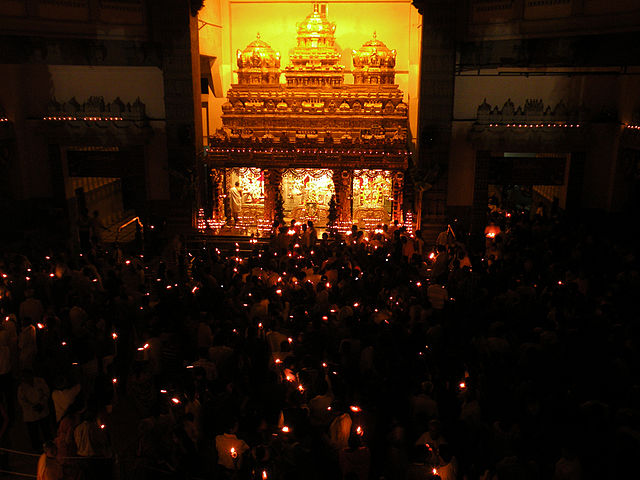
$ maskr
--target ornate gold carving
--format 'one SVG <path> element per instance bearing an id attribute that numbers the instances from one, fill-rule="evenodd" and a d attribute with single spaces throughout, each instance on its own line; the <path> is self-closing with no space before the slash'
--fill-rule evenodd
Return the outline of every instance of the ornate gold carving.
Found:
<path id="1" fill-rule="evenodd" d="M 374 31 L 373 39 L 368 41 L 361 47 L 357 50 L 352 50 L 353 72 L 355 84 L 393 84 L 395 80 L 395 70 L 396 56 L 397 52 L 388 48 L 384 43 L 377 39 Z"/>
<path id="2" fill-rule="evenodd" d="M 325 14 L 320 11 L 318 4 L 314 4 L 313 12 L 306 17 L 304 21 L 297 25 L 297 45 L 292 51 L 290 55 L 291 64 L 284 69 L 288 87 L 323 87 L 330 86 L 337 87 L 343 84 L 343 74 L 344 66 L 339 64 L 341 55 L 335 44 L 335 24 L 327 19 Z"/>
<path id="3" fill-rule="evenodd" d="M 258 32 L 256 40 L 248 44 L 244 50 L 237 50 L 236 55 L 236 59 L 239 84 L 279 84 L 280 70 L 280 56 L 279 52 L 274 51 L 270 45 L 260 39 L 260 35 Z"/>

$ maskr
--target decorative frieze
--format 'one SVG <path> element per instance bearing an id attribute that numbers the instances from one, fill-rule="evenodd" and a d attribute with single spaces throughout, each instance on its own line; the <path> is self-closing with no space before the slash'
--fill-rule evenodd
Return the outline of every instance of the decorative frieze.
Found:
<path id="1" fill-rule="evenodd" d="M 74 96 L 66 102 L 60 103 L 54 98 L 49 102 L 47 114 L 43 116 L 43 120 L 51 122 L 119 122 L 131 123 L 139 125 L 146 123 L 145 104 L 141 102 L 139 97 L 132 103 L 127 102 L 126 104 L 118 97 L 109 103 L 105 103 L 103 96 L 93 96 L 88 98 L 85 102 L 79 103 Z"/>

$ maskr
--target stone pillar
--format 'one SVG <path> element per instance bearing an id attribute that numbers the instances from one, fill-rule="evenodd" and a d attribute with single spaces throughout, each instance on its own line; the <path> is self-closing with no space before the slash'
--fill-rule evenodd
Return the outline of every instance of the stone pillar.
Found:
<path id="1" fill-rule="evenodd" d="M 225 193 L 224 186 L 224 177 L 222 169 L 213 169 L 210 173 L 210 179 L 212 202 L 212 215 L 214 219 L 219 220 L 224 219 L 224 197 Z"/>
<path id="2" fill-rule="evenodd" d="M 397 220 L 401 223 L 403 223 L 403 201 L 404 179 L 404 172 L 395 172 L 393 176 L 393 202 L 392 221 Z"/>
<path id="3" fill-rule="evenodd" d="M 455 83 L 456 5 L 462 3 L 449 0 L 414 0 L 413 3 L 422 15 L 422 36 L 421 47 L 419 116 L 418 120 L 419 136 L 418 158 L 413 161 L 426 171 L 435 170 L 439 172 L 438 181 L 423 196 L 422 221 L 427 229 L 436 228 L 446 222 L 445 211 L 448 182 L 447 178 L 451 136 L 454 88 Z"/>
<path id="4" fill-rule="evenodd" d="M 264 211 L 264 218 L 269 218 L 272 222 L 275 218 L 275 202 L 277 193 L 280 191 L 282 178 L 282 169 L 272 168 L 264 170 L 264 188 L 265 192 Z"/>
<path id="5" fill-rule="evenodd" d="M 192 14 L 191 2 L 187 0 L 155 0 L 153 11 L 153 39 L 159 43 L 161 48 L 164 86 L 168 163 L 169 169 L 178 174 L 170 176 L 170 194 L 172 201 L 183 200 L 185 208 L 190 208 L 195 197 L 192 184 L 197 159 L 202 150 L 202 138 L 200 84 L 200 64 L 197 17 Z"/>
<path id="6" fill-rule="evenodd" d="M 486 214 L 488 206 L 488 190 L 490 155 L 490 151 L 476 151 L 476 157 L 473 198 L 471 226 L 471 232 L 473 244 L 477 248 L 484 248 L 484 230 L 486 226 L 487 217 Z"/>
<path id="7" fill-rule="evenodd" d="M 353 173 L 351 170 L 341 169 L 333 169 L 333 176 L 337 213 L 337 218 L 338 222 L 351 222 L 352 220 L 351 204 L 352 182 Z"/>

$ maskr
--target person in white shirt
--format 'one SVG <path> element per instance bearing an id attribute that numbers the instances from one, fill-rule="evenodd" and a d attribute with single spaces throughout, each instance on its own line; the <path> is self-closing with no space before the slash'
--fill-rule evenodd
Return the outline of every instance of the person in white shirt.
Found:
<path id="1" fill-rule="evenodd" d="M 238 222 L 238 217 L 241 211 L 242 205 L 242 190 L 238 187 L 240 187 L 240 183 L 236 180 L 234 187 L 231 188 L 229 192 L 231 213 L 233 218 L 234 224 L 235 226 Z"/>
<path id="2" fill-rule="evenodd" d="M 39 377 L 34 377 L 33 371 L 29 370 L 25 370 L 22 375 L 22 380 L 18 388 L 17 397 L 23 412 L 23 419 L 26 424 L 32 447 L 36 451 L 40 451 L 43 442 L 51 439 L 51 430 L 49 424 L 49 408 L 50 392 L 45 380 Z"/>
<path id="3" fill-rule="evenodd" d="M 58 462 L 56 458 L 57 454 L 57 446 L 52 442 L 46 442 L 44 445 L 44 453 L 39 457 L 37 468 L 37 480 L 63 480 L 63 471 L 62 467 Z"/>
<path id="4" fill-rule="evenodd" d="M 28 288 L 25 292 L 26 299 L 20 304 L 19 311 L 19 315 L 20 319 L 30 318 L 33 323 L 36 324 L 41 322 L 44 314 L 45 313 L 44 308 L 40 300 L 34 298 L 34 289 Z"/>
<path id="5" fill-rule="evenodd" d="M 37 346 L 36 333 L 36 329 L 30 317 L 24 317 L 22 330 L 20 332 L 18 337 L 19 365 L 21 370 L 31 370 L 34 365 L 38 351 Z"/>
<path id="6" fill-rule="evenodd" d="M 439 446 L 439 464 L 437 467 L 437 474 L 441 480 L 456 480 L 458 477 L 457 459 L 453 456 L 450 446 L 446 443 Z"/>
<path id="7" fill-rule="evenodd" d="M 59 423 L 69 408 L 74 402 L 81 390 L 81 385 L 77 384 L 73 386 L 69 386 L 66 379 L 60 379 L 57 383 L 57 388 L 52 391 L 52 399 L 54 404 L 56 417 L 56 423 Z"/>

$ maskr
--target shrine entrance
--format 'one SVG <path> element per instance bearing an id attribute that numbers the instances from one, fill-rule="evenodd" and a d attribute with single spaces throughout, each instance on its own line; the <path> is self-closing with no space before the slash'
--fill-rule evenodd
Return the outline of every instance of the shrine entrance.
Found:
<path id="1" fill-rule="evenodd" d="M 392 217 L 393 193 L 393 183 L 392 172 L 387 170 L 354 170 L 353 175 L 352 198 L 353 223 L 358 225 L 358 227 L 368 229 L 380 224 L 390 224 Z"/>
<path id="2" fill-rule="evenodd" d="M 302 222 L 311 220 L 316 226 L 323 227 L 328 224 L 329 203 L 335 191 L 332 169 L 310 169 L 288 169 L 283 172 L 281 186 L 285 221 L 288 222 L 292 219 Z"/>
<path id="3" fill-rule="evenodd" d="M 226 182 L 226 193 L 238 182 L 239 188 L 242 193 L 241 213 L 238 217 L 238 227 L 255 227 L 264 216 L 265 197 L 264 184 L 264 173 L 262 169 L 251 167 L 239 167 L 227 169 Z"/>

